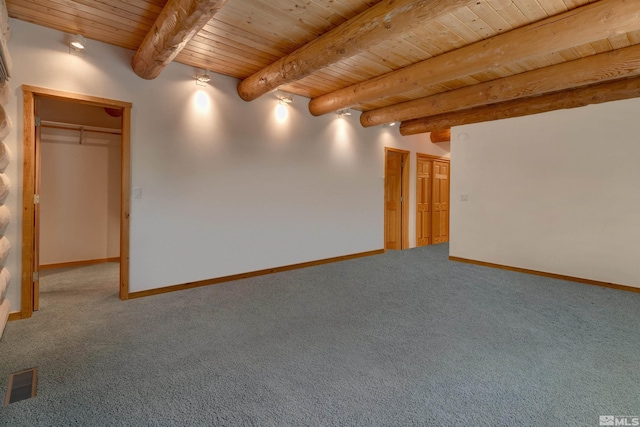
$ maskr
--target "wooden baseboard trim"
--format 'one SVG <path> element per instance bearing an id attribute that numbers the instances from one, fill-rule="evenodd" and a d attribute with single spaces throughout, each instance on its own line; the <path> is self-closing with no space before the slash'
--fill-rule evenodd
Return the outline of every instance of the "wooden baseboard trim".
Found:
<path id="1" fill-rule="evenodd" d="M 13 312 L 15 313 L 10 313 L 8 317 L 8 321 L 22 320 L 22 313 L 20 312 Z"/>
<path id="2" fill-rule="evenodd" d="M 52 269 L 74 267 L 85 266 L 104 263 L 113 262 L 120 262 L 120 257 L 113 257 L 111 258 L 107 258 L 87 260 L 69 262 L 41 265 L 39 266 L 39 270 L 47 270 Z"/>
<path id="3" fill-rule="evenodd" d="M 242 279 L 282 272 L 309 267 L 337 262 L 381 254 L 385 253 L 385 248 L 371 251 L 335 257 L 319 260 L 301 263 L 255 271 L 199 281 L 148 290 L 129 293 L 127 299 L 133 299 L 194 288 L 227 282 Z"/>
<path id="4" fill-rule="evenodd" d="M 545 272 L 497 264 L 450 256 L 449 255 L 449 260 L 459 262 L 494 268 L 511 271 L 540 276 L 563 280 L 598 286 L 631 292 L 640 293 L 640 288 L 624 285 L 587 279 L 564 275 Z"/>

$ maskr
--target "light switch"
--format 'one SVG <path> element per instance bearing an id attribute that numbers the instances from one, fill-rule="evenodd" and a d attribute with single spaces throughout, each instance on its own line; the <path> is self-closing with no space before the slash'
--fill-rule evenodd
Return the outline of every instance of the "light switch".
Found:
<path id="1" fill-rule="evenodd" d="M 141 199 L 142 197 L 142 188 L 140 187 L 137 187 L 133 188 L 133 197 L 136 199 Z"/>
<path id="2" fill-rule="evenodd" d="M 464 202 L 468 201 L 468 194 L 463 194 L 460 196 L 460 200 Z"/>

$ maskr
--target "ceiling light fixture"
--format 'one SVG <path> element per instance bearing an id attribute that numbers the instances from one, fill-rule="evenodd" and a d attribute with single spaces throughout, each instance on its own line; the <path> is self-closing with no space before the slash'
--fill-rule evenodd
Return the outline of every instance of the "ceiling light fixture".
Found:
<path id="1" fill-rule="evenodd" d="M 349 108 L 345 109 L 344 109 L 336 111 L 336 114 L 340 117 L 349 116 L 353 115 L 352 114 Z"/>
<path id="2" fill-rule="evenodd" d="M 276 117 L 279 122 L 283 123 L 288 116 L 288 104 L 293 103 L 293 97 L 289 95 L 275 94 L 278 100 L 278 104 L 276 108 Z"/>
<path id="3" fill-rule="evenodd" d="M 390 122 L 392 123 L 387 123 L 382 126 L 384 127 L 392 127 L 396 125 L 398 123 L 394 122 Z"/>
<path id="4" fill-rule="evenodd" d="M 86 44 L 86 40 L 81 34 L 77 34 L 70 37 L 69 43 L 69 53 L 80 56 L 84 56 Z"/>
<path id="5" fill-rule="evenodd" d="M 289 104 L 293 102 L 293 98 L 290 96 L 278 96 L 280 106 L 281 105 L 285 105 Z"/>
<path id="6" fill-rule="evenodd" d="M 210 77 L 207 71 L 204 71 L 203 74 L 199 75 L 196 75 L 196 85 L 201 86 L 206 86 L 206 84 L 210 81 Z"/>

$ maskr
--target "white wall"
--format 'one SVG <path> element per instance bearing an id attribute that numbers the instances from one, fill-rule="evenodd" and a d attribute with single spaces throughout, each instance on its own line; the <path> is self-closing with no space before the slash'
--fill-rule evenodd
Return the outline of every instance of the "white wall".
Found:
<path id="1" fill-rule="evenodd" d="M 69 55 L 65 34 L 12 19 L 12 38 L 9 44 L 14 66 L 11 84 L 17 97 L 6 107 L 15 127 L 6 141 L 17 157 L 8 170 L 17 188 L 8 201 L 13 212 L 19 212 L 22 151 L 22 102 L 20 85 L 26 84 L 132 102 L 132 188 L 142 188 L 142 199 L 131 199 L 131 265 L 130 288 L 131 292 L 383 248 L 383 174 L 384 145 L 412 150 L 412 183 L 415 187 L 415 151 L 446 156 L 448 148 L 429 143 L 426 136 L 402 138 L 396 128 L 361 128 L 356 115 L 344 119 L 332 114 L 316 118 L 307 113 L 307 98 L 295 97 L 288 119 L 281 122 L 275 118 L 276 95 L 269 95 L 248 104 L 236 95 L 237 80 L 215 74 L 207 87 L 195 86 L 195 69 L 172 63 L 156 80 L 148 81 L 135 76 L 129 63 L 134 52 L 89 41 L 86 58 Z M 15 278 L 20 276 L 20 217 L 11 224 L 10 237 L 14 247 L 8 264 Z M 16 280 L 9 291 L 13 311 L 19 310 L 20 286 Z"/>
<path id="2" fill-rule="evenodd" d="M 634 99 L 518 118 L 458 127 L 452 131 L 452 201 L 450 255 L 458 257 L 636 287 L 640 287 L 640 193 L 640 145 L 638 141 L 640 100 Z M 460 201 L 463 194 L 468 195 L 468 202 Z"/>
<path id="3" fill-rule="evenodd" d="M 80 132 L 75 130 L 67 130 L 43 128 L 41 140 L 40 242 L 40 265 L 119 257 L 120 167 L 120 135 L 85 133 L 82 144 L 79 143 Z"/>

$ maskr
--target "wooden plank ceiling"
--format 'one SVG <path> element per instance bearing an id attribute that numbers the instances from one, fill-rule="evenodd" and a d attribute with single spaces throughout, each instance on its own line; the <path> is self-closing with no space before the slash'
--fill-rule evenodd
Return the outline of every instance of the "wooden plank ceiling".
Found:
<path id="1" fill-rule="evenodd" d="M 224 1 L 184 0 L 6 0 L 10 17 L 137 51 L 167 3 L 180 3 L 186 14 L 199 14 L 209 6 L 212 18 L 194 29 L 177 50 L 176 62 L 242 79 L 238 92 L 247 100 L 248 88 L 259 96 L 274 89 L 258 87 L 273 77 L 280 90 L 311 98 L 310 111 L 317 115 L 347 107 L 364 111 L 361 121 L 364 127 L 401 120 L 403 135 L 449 128 L 454 125 L 631 97 L 640 95 L 640 45 L 640 0 L 632 0 L 330 0 L 230 0 Z M 601 85 L 624 79 L 625 84 L 612 91 Z M 568 96 L 575 101 L 558 102 Z M 280 60 L 270 71 L 267 67 Z"/>

